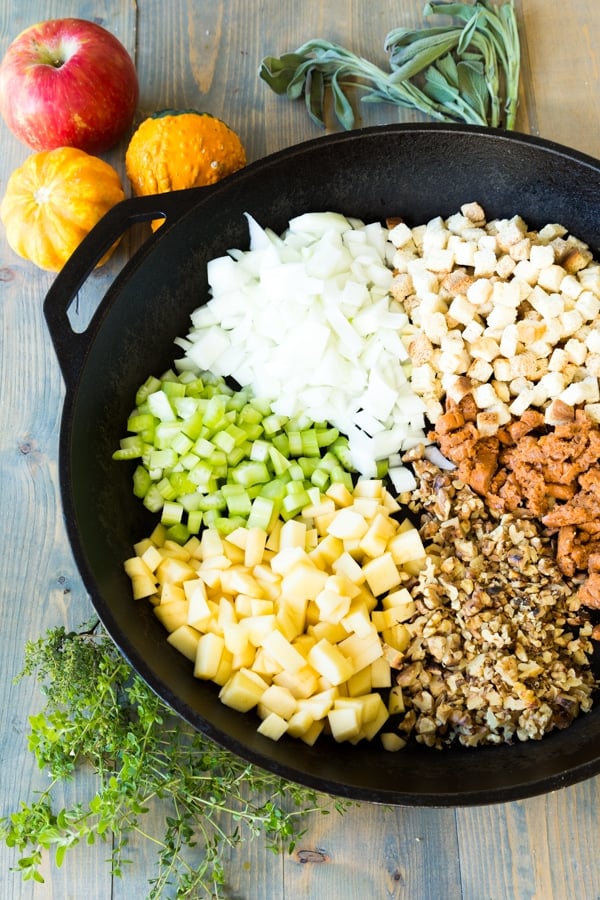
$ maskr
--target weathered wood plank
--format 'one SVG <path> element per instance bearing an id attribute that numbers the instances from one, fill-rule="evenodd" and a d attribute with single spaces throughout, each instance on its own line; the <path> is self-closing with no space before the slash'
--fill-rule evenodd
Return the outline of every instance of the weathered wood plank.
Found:
<path id="1" fill-rule="evenodd" d="M 12 679 L 22 667 L 25 640 L 38 638 L 46 629 L 63 623 L 72 627 L 89 618 L 91 609 L 72 558 L 61 517 L 57 465 L 57 447 L 63 385 L 42 314 L 42 300 L 53 278 L 16 257 L 7 247 L 3 231 L 0 235 L 0 382 L 3 388 L 0 403 L 0 466 L 1 490 L 0 545 L 3 549 L 0 588 L 2 678 L 0 682 L 0 707 L 3 712 L 0 734 L 0 816 L 18 808 L 19 802 L 47 786 L 47 776 L 37 771 L 26 744 L 27 715 L 40 709 L 40 698 L 31 679 L 15 686 Z M 71 897 L 108 898 L 111 894 L 111 879 L 105 863 L 106 847 L 77 847 L 64 869 L 45 866 L 46 885 L 36 888 L 9 871 L 17 857 L 0 843 L 0 895 L 18 900 L 35 897 Z M 114 0 L 84 2 L 48 0 L 44 4 L 4 2 L 0 7 L 0 53 L 22 29 L 42 19 L 71 15 L 94 19 L 111 30 L 134 52 L 135 46 L 135 5 Z M 30 151 L 18 142 L 1 122 L 2 155 L 0 189 L 3 193 L 8 174 L 25 160 Z M 94 781 L 83 775 L 69 793 L 71 800 L 84 800 L 94 790 Z"/>
<path id="2" fill-rule="evenodd" d="M 600 873 L 589 838 L 598 829 L 598 778 L 555 794 L 511 804 L 467 810 L 387 809 L 365 803 L 342 816 L 314 817 L 293 856 L 275 857 L 256 841 L 230 854 L 229 883 L 231 895 L 241 900 L 313 900 L 361 897 L 466 900 L 532 898 L 599 897 Z M 261 56 L 292 50 L 311 37 L 327 36 L 384 65 L 383 40 L 391 27 L 422 24 L 422 0 L 390 5 L 386 0 L 340 0 L 334 3 L 286 0 L 221 0 L 129 1 L 23 0 L 0 0 L 0 53 L 21 28 L 41 19 L 72 14 L 95 19 L 113 31 L 136 55 L 141 88 L 138 118 L 163 107 L 198 107 L 223 118 L 242 135 L 250 160 L 323 133 L 309 120 L 303 105 L 275 96 L 256 76 Z M 46 781 L 35 771 L 25 745 L 26 715 L 40 707 L 31 681 L 14 687 L 11 680 L 21 666 L 23 641 L 62 621 L 74 626 L 88 617 L 89 606 L 69 549 L 61 519 L 57 469 L 57 442 L 63 386 L 40 309 L 52 277 L 15 258 L 0 233 L 0 461 L 1 494 L 0 545 L 5 549 L 0 575 L 2 678 L 0 682 L 0 816 Z M 523 83 L 518 128 L 600 155 L 600 65 L 599 61 L 600 7 L 591 0 L 517 0 L 523 40 Z M 106 848 L 82 847 L 69 856 L 62 871 L 47 867 L 47 885 L 36 890 L 8 871 L 15 857 L 0 845 L 0 895 L 22 900 L 38 897 L 143 900 L 154 861 L 151 847 L 142 840 L 131 842 L 133 864 L 125 880 L 112 883 L 105 864 Z M 80 329 L 139 237 L 128 239 L 112 262 L 91 277 L 80 297 L 76 325 Z M 358 105 L 358 125 L 417 120 L 422 117 L 387 105 Z M 1 126 L 0 188 L 28 152 Z M 73 789 L 82 800 L 93 787 L 93 781 L 79 778 Z M 122 174 L 124 143 L 107 156 Z"/>

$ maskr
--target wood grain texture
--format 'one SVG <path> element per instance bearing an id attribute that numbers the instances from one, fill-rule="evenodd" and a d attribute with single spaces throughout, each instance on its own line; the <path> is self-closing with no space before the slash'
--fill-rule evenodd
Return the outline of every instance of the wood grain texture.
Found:
<path id="1" fill-rule="evenodd" d="M 257 841 L 231 853 L 228 866 L 230 895 L 237 900 L 326 900 L 374 898 L 397 900 L 596 900 L 600 895 L 600 870 L 592 837 L 598 832 L 600 778 L 543 797 L 497 806 L 453 810 L 389 809 L 367 803 L 350 809 L 345 815 L 315 816 L 292 856 L 275 856 Z M 21 29 L 41 19 L 70 15 L 93 19 L 113 31 L 135 56 L 141 88 L 137 122 L 154 109 L 190 106 L 219 115 L 241 134 L 251 160 L 323 133 L 307 117 L 304 106 L 276 96 L 256 77 L 261 57 L 292 50 L 311 37 L 327 36 L 384 65 L 384 38 L 391 27 L 421 24 L 423 0 L 338 0 L 327 3 L 315 0 L 123 0 L 0 0 L 0 53 Z M 52 278 L 12 254 L 0 233 L 0 539 L 3 550 L 0 571 L 0 815 L 6 814 L 46 782 L 26 751 L 27 715 L 38 709 L 40 701 L 30 680 L 14 686 L 13 677 L 21 669 L 23 644 L 57 623 L 76 625 L 88 618 L 90 607 L 70 551 L 62 521 L 57 466 L 58 443 L 63 385 L 42 315 L 42 302 Z M 524 57 L 518 128 L 571 146 L 600 157 L 600 7 L 595 0 L 517 0 Z M 153 863 L 151 847 L 143 840 L 131 842 L 132 865 L 125 880 L 111 880 L 105 863 L 106 847 L 78 848 L 59 872 L 48 863 L 44 887 L 23 884 L 9 871 L 15 856 L 0 845 L 0 899 L 144 900 Z M 126 258 L 146 236 L 144 230 L 128 235 L 112 261 L 90 277 L 72 312 L 73 327 L 80 331 Z M 28 153 L 1 124 L 0 190 Z M 359 105 L 357 124 L 366 125 L 423 118 L 387 105 Z M 69 791 L 82 800 L 95 788 L 92 779 L 79 778 Z M 124 142 L 106 157 L 123 173 Z"/>

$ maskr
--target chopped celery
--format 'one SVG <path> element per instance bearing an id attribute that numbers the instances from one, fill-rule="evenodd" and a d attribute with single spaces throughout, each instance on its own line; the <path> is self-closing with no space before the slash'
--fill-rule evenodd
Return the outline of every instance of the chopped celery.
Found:
<path id="1" fill-rule="evenodd" d="M 267 529 L 273 527 L 278 518 L 289 519 L 300 513 L 304 506 L 317 503 L 319 495 L 337 480 L 352 488 L 352 470 L 347 439 L 327 423 L 314 423 L 303 414 L 290 419 L 274 413 L 266 401 L 254 398 L 248 388 L 236 391 L 212 373 L 168 370 L 158 379 L 150 376 L 136 394 L 137 405 L 127 420 L 128 435 L 121 440 L 112 458 L 119 460 L 139 459 L 133 477 L 133 492 L 152 513 L 160 513 L 162 522 L 178 542 L 210 525 L 215 525 L 223 533 L 228 533 L 235 522 Z"/>

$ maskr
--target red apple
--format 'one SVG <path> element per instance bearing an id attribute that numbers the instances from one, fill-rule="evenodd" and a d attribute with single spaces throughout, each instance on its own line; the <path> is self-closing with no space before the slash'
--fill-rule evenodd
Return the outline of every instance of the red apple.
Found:
<path id="1" fill-rule="evenodd" d="M 90 153 L 102 153 L 117 143 L 131 125 L 138 100 L 138 80 L 133 62 L 126 49 L 112 33 L 90 21 L 72 17 L 46 21 L 29 27 L 16 37 L 9 47 L 0 65 L 0 113 L 15 136 L 37 152 L 63 146 L 73 146 Z"/>

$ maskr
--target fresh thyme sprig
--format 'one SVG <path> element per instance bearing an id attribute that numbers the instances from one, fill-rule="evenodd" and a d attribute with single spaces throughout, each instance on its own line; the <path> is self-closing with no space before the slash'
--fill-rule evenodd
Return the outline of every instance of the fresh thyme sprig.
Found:
<path id="1" fill-rule="evenodd" d="M 388 72 L 342 46 L 323 39 L 311 39 L 293 52 L 277 57 L 264 57 L 258 74 L 275 92 L 293 99 L 304 98 L 309 116 L 319 125 L 325 125 L 325 97 L 327 90 L 331 91 L 334 112 L 340 124 L 346 129 L 354 128 L 355 114 L 348 92 L 356 88 L 364 92 L 361 98 L 363 102 L 385 102 L 423 113 L 437 121 L 463 122 L 470 125 L 500 127 L 510 130 L 515 127 L 518 98 L 520 63 L 519 37 L 513 0 L 497 5 L 491 0 L 477 0 L 473 3 L 444 2 L 426 3 L 424 16 L 448 16 L 465 24 L 428 26 L 418 29 L 397 28 L 389 32 L 384 42 L 390 67 Z"/>
<path id="2" fill-rule="evenodd" d="M 242 761 L 187 725 L 135 674 L 107 635 L 94 623 L 72 633 L 59 626 L 25 648 L 25 665 L 18 678 L 36 675 L 47 702 L 41 712 L 31 718 L 29 745 L 40 767 L 52 777 L 47 788 L 0 822 L 0 838 L 22 854 L 15 867 L 25 880 L 44 881 L 40 871 L 44 851 L 53 851 L 55 864 L 60 867 L 68 850 L 80 843 L 94 844 L 99 839 L 111 844 L 110 857 L 113 874 L 123 876 L 129 838 L 134 832 L 156 844 L 157 871 L 149 883 L 148 898 L 216 898 L 224 896 L 226 849 L 238 846 L 247 838 L 262 836 L 269 850 L 291 852 L 305 828 L 307 814 L 346 810 L 347 804 L 289 782 Z M 89 765 L 98 777 L 98 790 L 87 802 L 55 810 L 54 793 L 60 782 L 74 778 L 80 766 Z M 152 808 L 161 812 L 164 824 L 163 834 L 145 833 L 142 818 Z"/>

